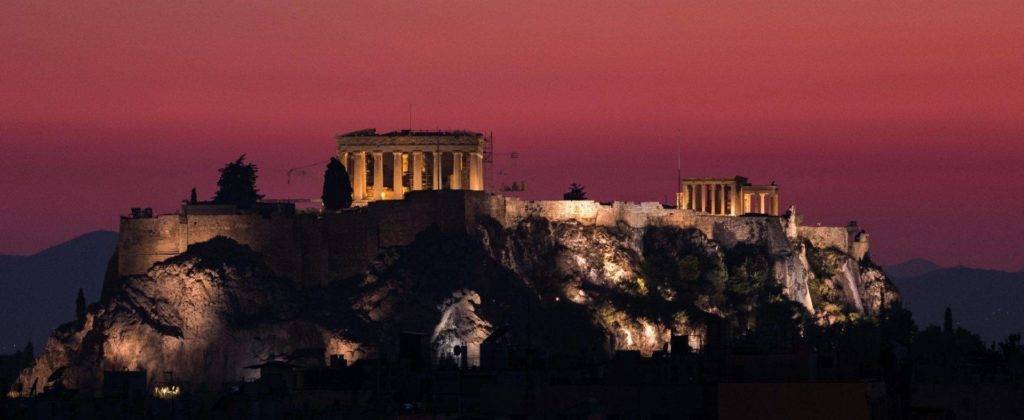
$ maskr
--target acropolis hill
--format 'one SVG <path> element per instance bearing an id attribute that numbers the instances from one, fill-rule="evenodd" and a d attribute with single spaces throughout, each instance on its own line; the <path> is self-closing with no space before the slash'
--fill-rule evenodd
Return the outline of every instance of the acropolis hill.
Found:
<path id="1" fill-rule="evenodd" d="M 337 213 L 297 213 L 293 211 L 241 212 L 229 206 L 184 204 L 179 214 L 122 218 L 118 251 L 118 275 L 143 275 L 153 264 L 184 252 L 188 246 L 219 236 L 229 237 L 263 254 L 275 272 L 304 284 L 321 285 L 332 279 L 354 275 L 362 271 L 381 248 L 406 245 L 427 228 L 435 225 L 445 231 L 472 233 L 481 219 L 495 220 L 507 229 L 530 217 L 541 217 L 557 223 L 572 221 L 585 226 L 615 227 L 620 222 L 632 227 L 663 226 L 698 229 L 709 238 L 728 243 L 766 239 L 778 250 L 790 240 L 806 239 L 819 247 L 843 250 L 859 261 L 868 252 L 868 237 L 853 223 L 844 227 L 801 226 L 795 214 L 779 217 L 778 186 L 751 186 L 745 178 L 686 178 L 680 186 L 677 208 L 667 208 L 658 202 L 602 204 L 591 200 L 525 200 L 483 192 L 483 135 L 470 132 L 398 132 L 379 135 L 373 130 L 363 130 L 338 136 L 339 159 L 349 168 L 356 203 L 364 205 Z"/>
<path id="2" fill-rule="evenodd" d="M 767 241 L 775 251 L 785 248 L 791 240 L 807 239 L 819 248 L 833 247 L 849 254 L 859 261 L 868 252 L 868 238 L 856 225 L 841 227 L 799 226 L 798 217 L 785 217 L 756 214 L 741 216 L 715 215 L 693 210 L 668 208 L 657 202 L 603 204 L 589 200 L 526 200 L 478 191 L 459 190 L 411 191 L 401 200 L 383 200 L 336 213 L 207 214 L 190 212 L 193 206 L 185 205 L 180 214 L 122 219 L 118 249 L 118 273 L 123 276 L 144 274 L 155 263 L 182 253 L 191 245 L 224 235 L 261 252 L 275 272 L 304 284 L 320 285 L 332 280 L 360 273 L 382 248 L 407 245 L 420 233 L 434 225 L 447 232 L 473 233 L 482 220 L 494 220 L 507 229 L 532 216 L 555 222 L 574 222 L 584 226 L 614 227 L 620 223 L 639 229 L 649 226 L 667 226 L 698 229 L 710 239 L 729 245 L 739 242 Z"/>
<path id="3" fill-rule="evenodd" d="M 519 331 L 514 345 L 542 348 L 551 359 L 600 360 L 621 349 L 650 355 L 680 341 L 693 349 L 715 348 L 731 335 L 767 334 L 773 343 L 795 335 L 807 323 L 827 325 L 876 315 L 899 297 L 889 281 L 868 255 L 868 236 L 854 223 L 838 227 L 802 226 L 794 206 L 780 215 L 779 185 L 753 185 L 745 178 L 687 178 L 680 182 L 676 205 L 582 200 L 527 200 L 484 191 L 485 137 L 472 132 L 400 132 L 380 134 L 365 130 L 338 136 L 338 159 L 348 170 L 355 206 L 335 211 L 296 209 L 293 203 L 268 200 L 248 208 L 189 200 L 177 214 L 155 215 L 139 208 L 121 219 L 119 245 L 100 300 L 79 319 L 58 329 L 33 367 L 20 375 L 18 389 L 23 395 L 53 383 L 80 389 L 96 389 L 102 370 L 142 369 L 152 375 L 173 370 L 176 379 L 216 386 L 246 376 L 248 367 L 306 348 L 319 348 L 350 361 L 379 357 L 396 348 L 400 331 L 420 332 L 427 336 L 435 361 L 454 357 L 458 348 L 473 367 L 486 358 L 482 345 L 496 331 Z"/>

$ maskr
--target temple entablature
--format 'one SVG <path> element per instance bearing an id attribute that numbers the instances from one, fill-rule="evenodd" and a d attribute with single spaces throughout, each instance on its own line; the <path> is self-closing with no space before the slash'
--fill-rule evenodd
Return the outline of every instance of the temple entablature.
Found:
<path id="1" fill-rule="evenodd" d="M 451 189 L 483 191 L 484 187 L 484 156 L 486 140 L 482 134 L 468 131 L 422 131 L 406 130 L 379 134 L 373 129 L 366 129 L 337 136 L 338 157 L 349 173 L 354 201 L 359 204 L 380 200 L 402 199 L 407 191 Z"/>
<path id="2" fill-rule="evenodd" d="M 754 214 L 776 216 L 780 215 L 779 188 L 773 182 L 768 185 L 756 185 L 749 183 L 746 177 L 737 176 L 732 178 L 683 178 L 677 197 L 677 208 L 715 215 L 736 216 L 747 214 Z"/>

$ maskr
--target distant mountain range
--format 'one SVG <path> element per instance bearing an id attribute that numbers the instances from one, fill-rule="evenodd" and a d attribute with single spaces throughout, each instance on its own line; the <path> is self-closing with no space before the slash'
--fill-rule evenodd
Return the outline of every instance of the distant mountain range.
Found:
<path id="1" fill-rule="evenodd" d="M 1010 333 L 1024 333 L 1024 280 L 1024 271 L 1011 272 L 960 267 L 944 268 L 927 260 L 916 259 L 883 268 L 893 280 L 901 294 L 905 305 L 914 315 L 916 323 L 922 329 L 930 325 L 942 325 L 945 307 L 951 307 L 954 323 L 980 335 L 984 341 L 1002 341 Z"/>
<path id="2" fill-rule="evenodd" d="M 0 255 L 0 318 L 3 322 L 0 332 L 0 354 L 9 353 L 24 346 L 27 342 L 32 341 L 36 349 L 41 349 L 53 329 L 59 325 L 74 319 L 75 299 L 78 291 L 81 287 L 88 302 L 98 300 L 107 265 L 116 247 L 118 233 L 107 231 L 94 231 L 29 256 Z"/>
<path id="3" fill-rule="evenodd" d="M 884 267 L 884 270 L 889 277 L 894 278 L 907 278 L 920 276 L 942 268 L 942 267 L 935 263 L 924 259 L 916 258 L 897 264 Z"/>

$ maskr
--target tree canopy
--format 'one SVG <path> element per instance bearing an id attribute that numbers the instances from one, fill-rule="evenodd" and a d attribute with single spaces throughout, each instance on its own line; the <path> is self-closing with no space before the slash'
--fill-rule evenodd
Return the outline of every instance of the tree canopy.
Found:
<path id="1" fill-rule="evenodd" d="M 220 178 L 217 183 L 218 190 L 213 200 L 215 204 L 232 204 L 242 207 L 250 207 L 264 197 L 257 192 L 256 181 L 258 169 L 255 164 L 245 162 L 245 155 L 243 154 L 236 161 L 229 163 L 220 170 Z"/>
<path id="2" fill-rule="evenodd" d="M 337 210 L 350 207 L 353 201 L 353 191 L 347 171 L 338 159 L 332 157 L 325 170 L 324 177 L 323 189 L 321 198 L 325 209 L 330 210 Z"/>
<path id="3" fill-rule="evenodd" d="M 570 186 L 570 190 L 563 195 L 563 200 L 587 200 L 586 193 L 584 190 L 584 187 L 574 182 Z"/>

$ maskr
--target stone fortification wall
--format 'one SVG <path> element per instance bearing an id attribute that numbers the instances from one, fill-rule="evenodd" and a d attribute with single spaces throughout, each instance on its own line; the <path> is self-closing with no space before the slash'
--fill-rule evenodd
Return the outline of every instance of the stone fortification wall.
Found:
<path id="1" fill-rule="evenodd" d="M 864 259 L 868 252 L 870 247 L 868 233 L 859 233 L 851 242 L 849 254 L 855 259 L 859 261 Z"/>
<path id="2" fill-rule="evenodd" d="M 374 257 L 380 248 L 408 244 L 419 233 L 434 225 L 445 231 L 467 231 L 467 203 L 484 199 L 484 193 L 464 191 L 410 192 L 405 200 L 374 202 L 367 206 L 323 215 L 308 214 L 263 216 L 256 214 L 210 214 L 163 215 L 151 218 L 126 218 L 121 220 L 118 250 L 118 270 L 120 275 L 144 274 L 152 265 L 184 252 L 189 245 L 206 241 L 217 236 L 224 236 L 245 244 L 262 254 L 271 268 L 280 275 L 296 279 L 303 283 L 321 284 L 332 278 L 358 274 Z"/>
<path id="3" fill-rule="evenodd" d="M 555 222 L 575 221 L 585 225 L 611 227 L 621 223 L 638 228 L 649 226 L 669 226 L 698 229 L 727 248 L 741 242 L 766 243 L 773 252 L 783 252 L 788 246 L 785 218 L 765 216 L 737 217 L 709 215 L 688 210 L 666 209 L 657 202 L 603 204 L 590 200 L 572 201 L 559 200 L 531 201 L 474 191 L 443 190 L 409 192 L 404 200 L 387 200 L 335 213 L 261 216 L 257 214 L 194 214 L 122 219 L 118 249 L 118 268 L 121 275 L 144 274 L 153 264 L 184 252 L 189 245 L 206 241 L 216 236 L 225 236 L 247 245 L 264 255 L 270 267 L 280 275 L 290 277 L 304 284 L 323 284 L 329 280 L 360 274 L 381 248 L 408 244 L 421 232 L 433 226 L 447 232 L 472 232 L 479 217 L 492 218 L 508 228 L 528 217 L 542 217 Z M 799 235 L 819 247 L 835 246 L 843 251 L 850 251 L 848 229 L 836 227 L 799 227 Z M 856 249 L 861 256 L 867 251 L 866 234 Z"/>
<path id="4" fill-rule="evenodd" d="M 850 243 L 848 231 L 845 227 L 828 227 L 816 226 L 812 227 L 802 226 L 798 228 L 800 237 L 809 241 L 817 248 L 823 248 L 834 247 L 845 252 L 849 250 Z"/>
<path id="5" fill-rule="evenodd" d="M 297 218 L 288 216 L 263 217 L 255 214 L 236 214 L 232 215 L 163 215 L 152 218 L 122 219 L 118 247 L 118 270 L 121 275 L 141 274 L 154 264 L 184 252 L 189 245 L 206 241 L 216 236 L 224 236 L 248 245 L 265 256 L 269 264 L 282 274 L 299 278 L 303 263 L 298 247 L 300 235 L 296 234 Z"/>
<path id="6" fill-rule="evenodd" d="M 588 226 L 614 227 L 620 222 L 637 228 L 658 224 L 669 224 L 684 227 L 693 227 L 697 219 L 708 216 L 699 215 L 693 211 L 666 209 L 658 202 L 629 203 L 616 201 L 610 204 L 603 204 L 590 200 L 542 200 L 532 201 L 496 195 L 492 195 L 487 198 L 492 202 L 487 208 L 491 209 L 490 215 L 501 222 L 504 226 L 509 227 L 528 217 L 540 217 L 555 222 L 575 221 Z"/>
<path id="7" fill-rule="evenodd" d="M 492 203 L 487 207 L 492 210 L 491 215 L 500 221 L 507 228 L 527 217 L 535 216 L 558 222 L 575 221 L 588 226 L 612 227 L 622 223 L 637 228 L 649 226 L 670 226 L 699 229 L 708 237 L 728 248 L 739 242 L 752 242 L 765 243 L 775 252 L 785 249 L 788 244 L 781 218 L 765 216 L 739 217 L 710 215 L 682 209 L 667 209 L 657 202 L 630 203 L 617 201 L 607 205 L 588 200 L 572 201 L 561 200 L 529 201 L 516 198 L 493 195 L 488 198 Z"/>
<path id="8" fill-rule="evenodd" d="M 122 219 L 120 224 L 118 246 L 118 272 L 123 275 L 143 273 L 155 263 L 177 255 L 183 251 L 180 246 L 181 237 L 179 230 L 180 218 L 176 215 L 163 215 L 155 218 L 133 219 Z"/>

